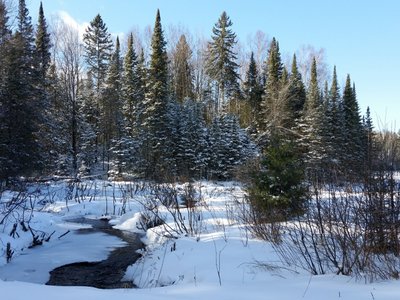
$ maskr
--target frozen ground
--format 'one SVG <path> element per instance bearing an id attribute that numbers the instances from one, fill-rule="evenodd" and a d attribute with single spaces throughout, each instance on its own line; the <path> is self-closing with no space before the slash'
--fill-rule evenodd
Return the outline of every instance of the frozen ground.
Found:
<path id="1" fill-rule="evenodd" d="M 197 190 L 201 185 L 201 208 L 192 212 L 192 219 L 185 208 L 182 213 L 186 225 L 192 220 L 192 234 L 176 234 L 171 214 L 165 209 L 158 212 L 167 219 L 167 224 L 143 232 L 147 246 L 142 259 L 126 271 L 126 278 L 134 281 L 141 289 L 102 290 L 86 287 L 57 287 L 43 285 L 49 278 L 48 272 L 55 267 L 68 263 L 80 261 L 94 261 L 103 259 L 112 248 L 123 244 L 118 238 L 98 233 L 84 235 L 76 234 L 75 230 L 82 227 L 67 221 L 80 215 L 89 218 L 98 218 L 105 215 L 112 217 L 111 221 L 116 227 L 124 230 L 141 231 L 139 224 L 139 213 L 147 199 L 155 196 L 144 186 L 136 186 L 126 183 L 111 184 L 99 181 L 83 183 L 79 188 L 58 183 L 43 186 L 29 199 L 25 218 L 31 218 L 31 226 L 37 234 L 53 234 L 48 242 L 29 250 L 32 234 L 22 230 L 21 225 L 17 223 L 17 235 L 9 235 L 21 211 L 10 215 L 0 227 L 0 295 L 7 295 L 7 299 L 93 299 L 99 300 L 112 298 L 117 299 L 244 299 L 248 297 L 252 299 L 318 299 L 379 300 L 400 299 L 400 286 L 398 281 L 391 281 L 366 284 L 348 277 L 331 275 L 311 276 L 305 271 L 289 267 L 282 267 L 269 244 L 248 236 L 236 219 L 234 200 L 244 196 L 241 187 L 234 183 L 216 183 L 206 182 L 196 183 Z M 11 244 L 14 254 L 10 262 L 6 263 L 5 252 L 7 243 Z M 3 211 L 13 194 L 4 192 L 1 198 Z M 182 185 L 175 188 L 183 193 L 184 189 Z M 44 201 L 51 198 L 51 203 Z M 28 207 L 36 207 L 33 211 Z"/>

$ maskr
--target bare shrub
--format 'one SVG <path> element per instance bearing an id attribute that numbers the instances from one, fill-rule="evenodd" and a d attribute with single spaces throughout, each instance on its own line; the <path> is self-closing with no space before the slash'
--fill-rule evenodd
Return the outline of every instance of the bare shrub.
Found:
<path id="1" fill-rule="evenodd" d="M 201 197 L 199 193 L 196 193 L 195 189 L 192 183 L 187 183 L 183 189 L 178 188 L 175 184 L 154 184 L 156 183 L 148 185 L 149 193 L 148 198 L 144 201 L 139 201 L 143 208 L 142 215 L 144 220 L 150 220 L 164 226 L 164 229 L 172 236 L 181 234 L 192 235 L 198 234 L 201 228 L 201 215 L 198 206 L 201 201 Z M 163 222 L 167 219 L 167 215 L 173 219 L 173 225 Z"/>

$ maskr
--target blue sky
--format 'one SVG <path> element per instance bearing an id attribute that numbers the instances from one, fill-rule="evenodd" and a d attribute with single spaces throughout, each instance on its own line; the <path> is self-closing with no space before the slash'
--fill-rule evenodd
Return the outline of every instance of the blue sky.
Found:
<path id="1" fill-rule="evenodd" d="M 116 0 L 42 0 L 47 18 L 61 11 L 66 12 L 80 24 L 91 21 L 99 12 L 112 33 L 126 33 L 136 26 L 143 28 L 148 25 L 153 25 L 157 8 L 160 9 L 163 26 L 182 24 L 191 31 L 203 33 L 206 37 L 211 36 L 211 29 L 224 9 L 233 21 L 233 29 L 244 44 L 248 35 L 259 30 L 266 32 L 268 36 L 277 38 L 282 52 L 292 54 L 306 44 L 325 49 L 327 61 L 331 68 L 336 64 L 340 84 L 344 84 L 348 72 L 356 85 L 361 112 L 365 112 L 367 106 L 370 106 L 376 129 L 386 128 L 398 130 L 400 126 L 400 54 L 400 1 L 396 0 L 285 0 L 250 0 L 246 1 L 238 0 Z M 40 0 L 26 0 L 35 23 Z"/>

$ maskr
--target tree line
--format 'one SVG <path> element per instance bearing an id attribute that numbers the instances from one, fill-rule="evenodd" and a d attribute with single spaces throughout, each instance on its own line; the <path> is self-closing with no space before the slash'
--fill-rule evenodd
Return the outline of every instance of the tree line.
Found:
<path id="1" fill-rule="evenodd" d="M 59 20 L 50 30 L 41 5 L 37 25 L 33 26 L 24 0 L 19 0 L 16 29 L 11 29 L 6 1 L 0 0 L 0 7 L 0 141 L 0 178 L 43 174 L 80 175 L 106 174 L 113 178 L 139 177 L 159 180 L 185 178 L 204 178 L 227 179 L 232 177 L 237 167 L 267 151 L 278 141 L 293 144 L 292 150 L 297 152 L 305 163 L 308 176 L 324 176 L 332 170 L 352 169 L 355 174 L 367 165 L 373 142 L 373 128 L 369 111 L 362 117 L 359 111 L 355 87 L 349 75 L 342 93 L 339 86 L 335 67 L 331 82 L 321 83 L 318 72 L 323 63 L 314 57 L 309 67 L 310 75 L 304 81 L 295 54 L 290 65 L 282 62 L 278 41 L 274 38 L 267 46 L 264 62 L 257 59 L 261 52 L 251 53 L 242 76 L 238 59 L 237 38 L 228 15 L 224 11 L 213 28 L 211 37 L 197 56 L 200 60 L 193 60 L 193 51 L 185 34 L 181 34 L 175 45 L 167 46 L 159 10 L 152 31 L 149 49 L 136 47 L 135 34 L 129 34 L 125 45 L 121 45 L 118 37 L 113 40 L 102 17 L 98 14 L 90 23 L 81 39 L 77 30 Z"/>

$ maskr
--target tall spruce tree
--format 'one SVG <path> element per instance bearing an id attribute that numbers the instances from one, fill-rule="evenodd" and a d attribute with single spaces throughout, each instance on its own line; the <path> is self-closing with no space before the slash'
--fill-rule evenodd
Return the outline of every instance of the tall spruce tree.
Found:
<path id="1" fill-rule="evenodd" d="M 139 102 L 144 100 L 142 97 L 138 97 L 138 92 L 141 88 L 139 85 L 138 62 L 138 58 L 136 54 L 135 50 L 133 46 L 133 35 L 131 34 L 128 39 L 128 47 L 124 59 L 123 68 L 122 85 L 123 107 L 124 118 L 125 128 L 125 132 L 130 136 L 134 136 L 135 131 L 138 129 L 138 110 Z"/>
<path id="2" fill-rule="evenodd" d="M 102 124 L 105 145 L 109 145 L 111 140 L 121 137 L 123 124 L 122 115 L 122 95 L 121 91 L 122 81 L 122 63 L 120 53 L 120 44 L 118 36 L 115 44 L 115 48 L 110 60 L 106 78 L 105 89 L 102 96 L 102 105 L 101 109 L 102 113 Z"/>
<path id="3" fill-rule="evenodd" d="M 294 143 L 272 135 L 271 141 L 264 151 L 260 169 L 253 171 L 251 182 L 248 188 L 249 199 L 252 210 L 257 217 L 264 222 L 280 222 L 302 214 L 303 214 L 307 204 L 308 197 L 308 193 L 307 189 L 304 185 L 305 176 L 303 162 L 298 152 Z"/>
<path id="4" fill-rule="evenodd" d="M 0 46 L 3 46 L 5 42 L 6 42 L 10 39 L 11 35 L 11 31 L 9 25 L 9 21 L 8 10 L 6 4 L 4 0 L 1 0 L 0 3 Z"/>
<path id="5" fill-rule="evenodd" d="M 137 81 L 135 94 L 137 106 L 136 110 L 137 122 L 138 129 L 142 130 L 144 119 L 144 109 L 145 97 L 147 89 L 146 89 L 148 78 L 148 67 L 147 69 L 143 48 L 138 57 L 138 62 L 136 70 L 137 76 Z"/>
<path id="6" fill-rule="evenodd" d="M 14 35 L 9 38 L 9 30 L 7 24 L 7 12 L 3 2 L 2 9 L 3 13 L 2 22 L 5 27 L 1 28 L 3 44 L 0 47 L 5 55 L 1 57 L 2 64 L 1 68 L 4 75 L 1 80 L 2 86 L 1 96 L 2 100 L 1 106 L 2 124 L 1 144 L 4 150 L 3 169 L 3 176 L 29 175 L 38 170 L 43 166 L 43 161 L 40 156 L 40 142 L 36 134 L 40 117 L 40 111 L 37 107 L 37 90 L 36 85 L 37 79 L 35 71 L 34 44 L 33 28 L 27 7 L 24 0 L 20 0 L 18 6 L 17 25 L 17 29 Z"/>
<path id="7" fill-rule="evenodd" d="M 79 170 L 81 175 L 86 175 L 91 172 L 92 168 L 98 161 L 98 134 L 99 132 L 97 127 L 95 127 L 98 123 L 99 125 L 100 115 L 98 104 L 94 95 L 95 91 L 93 80 L 90 72 L 88 72 L 86 78 L 80 83 L 81 87 L 79 90 L 79 106 L 75 105 L 73 106 L 78 113 L 81 119 L 79 141 L 81 153 L 80 154 Z"/>
<path id="8" fill-rule="evenodd" d="M 38 125 L 38 130 L 36 134 L 38 140 L 40 140 L 41 148 L 41 155 L 48 172 L 54 171 L 55 165 L 57 158 L 54 149 L 54 140 L 57 139 L 58 133 L 57 134 L 58 129 L 55 125 L 56 121 L 55 100 L 50 98 L 49 89 L 50 89 L 49 70 L 51 62 L 51 44 L 50 37 L 42 3 L 40 3 L 39 14 L 35 40 L 35 62 L 37 81 L 36 79 L 37 94 L 38 100 L 36 105 L 41 114 Z"/>
<path id="9" fill-rule="evenodd" d="M 282 118 L 281 114 L 284 110 L 284 104 L 280 101 L 279 95 L 281 88 L 281 81 L 283 69 L 279 47 L 279 43 L 273 37 L 268 52 L 268 57 L 265 66 L 266 69 L 265 74 L 266 81 L 265 82 L 263 98 L 261 104 L 261 108 L 258 120 L 258 125 L 259 131 L 263 132 L 267 130 L 273 130 L 280 125 Z"/>
<path id="10" fill-rule="evenodd" d="M 41 78 L 41 81 L 45 81 L 46 74 L 50 65 L 51 59 L 51 55 L 50 50 L 51 46 L 50 35 L 47 24 L 44 14 L 42 2 L 41 1 L 39 11 L 39 15 L 37 28 L 35 42 L 35 47 L 38 67 L 38 71 Z"/>
<path id="11" fill-rule="evenodd" d="M 178 134 L 177 149 L 176 153 L 178 173 L 183 179 L 194 178 L 202 178 L 205 174 L 209 156 L 207 150 L 208 146 L 206 125 L 204 118 L 204 108 L 202 104 L 193 100 L 188 99 L 181 107 L 178 117 Z"/>
<path id="12" fill-rule="evenodd" d="M 351 83 L 350 75 L 347 75 L 346 84 L 343 93 L 343 116 L 344 128 L 343 128 L 345 144 L 343 145 L 347 148 L 346 152 L 345 161 L 346 166 L 350 167 L 350 169 L 359 173 L 360 169 L 359 168 L 362 164 L 362 157 L 363 147 L 362 143 L 363 137 L 363 129 L 361 121 L 361 117 L 359 112 L 359 108 L 356 97 L 355 88 Z"/>
<path id="13" fill-rule="evenodd" d="M 100 15 L 98 14 L 90 23 L 85 32 L 83 38 L 85 49 L 85 54 L 86 62 L 88 65 L 88 71 L 90 72 L 94 82 L 95 90 L 98 96 L 105 82 L 108 66 L 111 55 L 113 45 L 112 43 L 111 36 L 108 32 L 107 27 Z"/>
<path id="14" fill-rule="evenodd" d="M 303 114 L 304 105 L 306 98 L 306 94 L 304 84 L 301 75 L 298 70 L 297 65 L 296 57 L 294 54 L 292 63 L 291 72 L 288 76 L 285 66 L 283 69 L 282 76 L 280 82 L 280 89 L 278 103 L 280 103 L 276 112 L 279 114 L 280 120 L 276 125 L 286 129 L 292 129 L 296 127 L 298 122 L 300 118 Z"/>
<path id="15" fill-rule="evenodd" d="M 329 89 L 326 115 L 327 117 L 327 122 L 325 130 L 325 134 L 328 148 L 329 148 L 329 156 L 331 160 L 332 168 L 336 170 L 336 169 L 341 167 L 342 159 L 344 150 L 342 146 L 344 142 L 344 134 L 343 130 L 344 126 L 343 121 L 343 110 L 342 99 L 340 95 L 340 89 L 338 83 L 336 69 L 335 65 L 333 72 L 332 81 L 330 89 Z"/>
<path id="16" fill-rule="evenodd" d="M 0 178 L 3 179 L 8 177 L 11 166 L 11 154 L 9 146 L 10 139 L 9 135 L 10 115 L 11 103 L 8 94 L 8 86 L 10 71 L 10 50 L 11 46 L 10 42 L 11 38 L 11 31 L 9 25 L 9 21 L 8 10 L 6 4 L 3 0 L 0 0 Z"/>
<path id="17" fill-rule="evenodd" d="M 321 93 L 318 84 L 317 67 L 317 63 L 315 57 L 314 57 L 312 62 L 310 80 L 308 87 L 306 100 L 305 107 L 305 115 L 310 114 L 317 108 L 321 105 Z"/>
<path id="18" fill-rule="evenodd" d="M 221 15 L 218 21 L 214 26 L 212 31 L 213 31 L 212 41 L 209 43 L 208 48 L 206 66 L 206 71 L 212 80 L 214 80 L 216 84 L 216 88 L 215 111 L 220 112 L 230 97 L 239 92 L 239 87 L 238 82 L 239 76 L 237 71 L 238 67 L 237 61 L 237 55 L 234 50 L 234 47 L 237 42 L 236 39 L 236 35 L 230 27 L 232 26 L 232 22 L 225 11 Z"/>
<path id="19" fill-rule="evenodd" d="M 304 159 L 306 163 L 307 177 L 316 179 L 323 174 L 322 168 L 327 159 L 327 155 L 325 147 L 325 136 L 324 132 L 325 126 L 325 120 L 326 120 L 324 107 L 322 104 L 322 98 L 318 83 L 317 64 L 314 57 L 311 67 L 310 82 L 309 80 L 303 117 L 301 123 L 300 131 L 302 138 L 301 147 L 305 153 Z"/>
<path id="20" fill-rule="evenodd" d="M 363 157 L 364 161 L 364 166 L 365 170 L 364 172 L 368 174 L 372 171 L 372 167 L 374 154 L 374 131 L 372 119 L 370 113 L 370 109 L 371 108 L 367 107 L 366 114 L 363 119 L 364 136 L 363 141 L 363 145 L 364 153 Z"/>
<path id="21" fill-rule="evenodd" d="M 254 54 L 255 53 L 251 52 L 250 60 L 245 79 L 244 86 L 243 85 L 245 99 L 249 107 L 249 117 L 248 124 L 254 128 L 256 126 L 257 114 L 259 113 L 262 94 L 262 88 L 260 82 L 260 77 L 258 73 L 258 68 L 256 62 L 254 58 Z"/>
<path id="22" fill-rule="evenodd" d="M 95 111 L 96 111 L 100 114 L 91 119 L 96 123 L 90 124 L 96 134 L 95 148 L 101 147 L 102 151 L 103 171 L 105 168 L 104 162 L 106 158 L 107 148 L 106 142 L 107 138 L 104 131 L 105 121 L 107 121 L 102 118 L 108 114 L 103 110 L 107 108 L 107 104 L 101 101 L 106 99 L 100 95 L 103 92 L 105 87 L 109 62 L 111 58 L 113 45 L 110 33 L 109 33 L 106 25 L 100 15 L 98 14 L 90 23 L 83 36 L 85 51 L 84 55 L 86 60 L 88 72 L 92 78 L 94 91 L 93 96 L 95 99 L 91 101 L 96 107 Z"/>
<path id="23" fill-rule="evenodd" d="M 304 84 L 302 78 L 301 74 L 298 70 L 296 56 L 294 53 L 293 57 L 290 77 L 289 80 L 289 92 L 290 90 L 289 108 L 294 118 L 297 119 L 302 115 L 306 99 L 306 93 Z"/>
<path id="24" fill-rule="evenodd" d="M 8 68 L 8 72 L 6 86 L 7 101 L 6 106 L 7 107 L 6 126 L 8 131 L 7 135 L 3 141 L 8 149 L 10 156 L 8 160 L 9 164 L 7 168 L 9 176 L 22 175 L 28 175 L 42 167 L 43 162 L 40 158 L 40 143 L 35 135 L 40 117 L 40 112 L 37 108 L 37 92 L 36 85 L 37 79 L 35 71 L 34 44 L 33 28 L 27 7 L 24 0 L 19 1 L 17 20 L 17 29 L 11 40 L 8 55 L 6 56 Z"/>
<path id="25" fill-rule="evenodd" d="M 171 130 L 169 122 L 168 109 L 169 96 L 168 93 L 168 61 L 164 36 L 161 23 L 161 19 L 159 9 L 157 12 L 151 43 L 150 67 L 148 71 L 147 83 L 144 107 L 144 124 L 146 135 L 145 150 L 147 165 L 146 176 L 152 178 L 159 179 L 167 175 L 171 166 L 167 163 L 167 159 L 170 150 L 168 146 L 171 136 Z"/>

